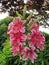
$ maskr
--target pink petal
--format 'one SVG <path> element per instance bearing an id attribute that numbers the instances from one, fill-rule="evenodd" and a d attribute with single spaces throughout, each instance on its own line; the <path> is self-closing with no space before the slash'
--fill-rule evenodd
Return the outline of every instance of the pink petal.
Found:
<path id="1" fill-rule="evenodd" d="M 29 34 L 28 33 L 27 37 L 30 41 L 31 38 L 31 35 Z"/>
<path id="2" fill-rule="evenodd" d="M 23 22 L 23 26 L 26 22 L 26 20 L 22 20 L 21 22 Z"/>
<path id="3" fill-rule="evenodd" d="M 26 37 L 28 36 L 24 35 L 20 37 L 22 38 L 21 39 L 24 41 L 28 38 Z"/>
<path id="4" fill-rule="evenodd" d="M 13 56 L 16 56 L 17 55 L 16 52 L 13 52 Z"/>
<path id="5" fill-rule="evenodd" d="M 34 54 L 33 58 L 36 59 L 38 57 L 36 53 L 34 51 L 33 56 Z"/>
<path id="6" fill-rule="evenodd" d="M 20 17 L 16 17 L 13 21 L 15 23 L 16 25 L 16 23 L 21 21 L 21 18 Z"/>
<path id="7" fill-rule="evenodd" d="M 24 51 L 24 47 L 20 45 L 19 48 L 19 54 L 22 54 Z"/>
<path id="8" fill-rule="evenodd" d="M 30 54 L 29 59 L 30 59 L 32 63 L 34 63 L 34 59 L 32 54 Z"/>
<path id="9" fill-rule="evenodd" d="M 24 33 L 25 31 L 25 27 L 22 27 L 20 30 L 20 32 Z"/>
<path id="10" fill-rule="evenodd" d="M 29 45 L 31 47 L 32 47 L 36 44 L 34 42 L 30 42 Z"/>
<path id="11" fill-rule="evenodd" d="M 23 57 L 23 60 L 27 60 L 28 58 L 28 53 L 25 53 Z"/>

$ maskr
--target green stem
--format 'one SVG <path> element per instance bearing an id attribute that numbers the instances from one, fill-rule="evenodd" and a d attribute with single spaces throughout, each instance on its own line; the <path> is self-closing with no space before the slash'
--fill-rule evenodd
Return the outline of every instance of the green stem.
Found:
<path id="1" fill-rule="evenodd" d="M 43 59 L 42 61 L 42 65 L 44 65 Z"/>

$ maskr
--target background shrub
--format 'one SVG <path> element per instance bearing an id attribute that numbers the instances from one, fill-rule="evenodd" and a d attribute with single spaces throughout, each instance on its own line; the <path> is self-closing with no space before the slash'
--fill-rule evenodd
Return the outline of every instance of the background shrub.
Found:
<path id="1" fill-rule="evenodd" d="M 6 34 L 8 25 L 12 20 L 12 18 L 8 17 L 4 18 L 6 19 L 0 20 L 0 51 L 3 47 L 3 44 L 6 40 L 8 38 Z"/>

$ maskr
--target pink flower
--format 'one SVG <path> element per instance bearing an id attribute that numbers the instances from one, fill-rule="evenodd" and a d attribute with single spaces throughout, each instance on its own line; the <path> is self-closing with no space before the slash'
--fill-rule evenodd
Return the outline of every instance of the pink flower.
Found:
<path id="1" fill-rule="evenodd" d="M 13 52 L 13 56 L 19 55 L 23 54 L 24 50 L 24 47 L 20 45 L 21 46 L 16 47 L 12 47 L 11 50 Z"/>
<path id="2" fill-rule="evenodd" d="M 34 30 L 32 29 L 36 30 L 40 30 L 39 29 L 40 24 L 38 23 L 33 22 L 33 19 L 31 19 L 28 24 L 30 30 Z"/>
<path id="3" fill-rule="evenodd" d="M 23 55 L 23 60 L 27 60 L 29 58 L 30 59 L 32 63 L 34 63 L 34 59 L 38 58 L 37 57 L 37 55 L 34 51 L 35 49 L 34 48 L 30 48 L 30 49 L 26 47 L 25 50 L 24 57 Z"/>
<path id="4" fill-rule="evenodd" d="M 13 22 L 10 23 L 8 27 L 8 33 L 14 32 L 15 33 L 20 32 L 24 33 L 25 32 L 25 28 L 24 23 L 25 25 L 26 20 L 21 21 L 20 17 L 18 17 L 14 19 Z"/>
<path id="5" fill-rule="evenodd" d="M 39 23 L 34 23 L 36 24 L 32 24 L 30 28 L 33 30 L 37 30 L 35 31 L 39 30 L 39 25 L 40 27 Z"/>
<path id="6" fill-rule="evenodd" d="M 8 25 L 8 29 L 7 34 L 10 34 L 13 30 L 13 22 L 12 22 Z"/>
<path id="7" fill-rule="evenodd" d="M 32 41 L 29 42 L 29 45 L 30 47 L 35 46 L 40 49 L 42 49 L 40 50 L 44 49 L 44 45 L 45 37 L 43 36 L 41 31 L 33 31 L 31 35 L 29 35 L 28 39 Z"/>
<path id="8" fill-rule="evenodd" d="M 11 50 L 13 54 L 13 56 L 16 56 L 18 53 L 19 49 L 16 47 L 12 47 Z"/>
<path id="9" fill-rule="evenodd" d="M 11 42 L 12 46 L 14 44 L 18 44 L 16 43 L 20 44 L 23 44 L 27 37 L 26 36 L 26 35 L 20 32 L 19 32 L 15 34 L 14 33 L 12 34 L 11 32 L 10 37 Z"/>

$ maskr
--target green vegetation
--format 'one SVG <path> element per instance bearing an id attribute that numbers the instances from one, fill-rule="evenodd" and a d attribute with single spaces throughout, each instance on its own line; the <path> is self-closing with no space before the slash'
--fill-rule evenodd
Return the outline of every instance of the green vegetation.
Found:
<path id="1" fill-rule="evenodd" d="M 3 44 L 6 40 L 8 38 L 6 32 L 7 34 L 7 29 L 8 25 L 12 20 L 12 18 L 8 17 L 6 17 L 6 18 L 0 21 L 0 51 L 3 47 Z"/>

